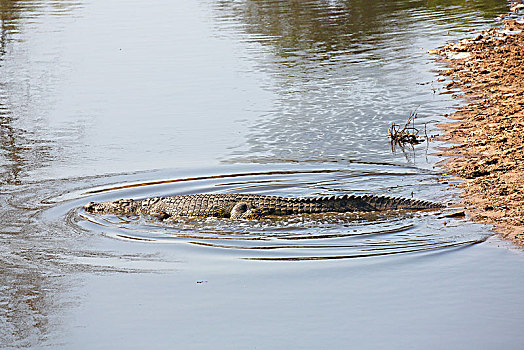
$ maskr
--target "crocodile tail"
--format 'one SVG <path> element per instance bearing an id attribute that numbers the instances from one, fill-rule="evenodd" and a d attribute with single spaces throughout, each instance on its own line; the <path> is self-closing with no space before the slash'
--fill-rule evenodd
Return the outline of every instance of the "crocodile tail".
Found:
<path id="1" fill-rule="evenodd" d="M 444 206 L 440 204 L 428 201 L 412 199 L 396 197 L 378 196 L 362 196 L 361 199 L 368 204 L 368 205 L 376 210 L 393 210 L 400 209 L 417 210 L 430 209 L 443 208 Z"/>

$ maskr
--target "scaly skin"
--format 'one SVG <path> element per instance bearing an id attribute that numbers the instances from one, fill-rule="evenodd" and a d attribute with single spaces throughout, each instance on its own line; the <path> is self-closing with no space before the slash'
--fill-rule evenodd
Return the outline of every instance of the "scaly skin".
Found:
<path id="1" fill-rule="evenodd" d="M 442 208 L 442 205 L 420 200 L 398 198 L 368 195 L 370 196 L 341 195 L 335 196 L 303 197 L 286 197 L 244 194 L 198 194 L 178 196 L 149 198 L 142 200 L 122 199 L 114 201 L 97 203 L 91 202 L 83 207 L 87 212 L 108 214 L 131 215 L 147 215 L 159 218 L 163 220 L 172 217 L 185 217 L 189 216 L 230 218 L 234 219 L 243 218 L 259 218 L 263 216 L 339 212 L 364 212 L 405 209 L 410 210 L 418 210 Z"/>

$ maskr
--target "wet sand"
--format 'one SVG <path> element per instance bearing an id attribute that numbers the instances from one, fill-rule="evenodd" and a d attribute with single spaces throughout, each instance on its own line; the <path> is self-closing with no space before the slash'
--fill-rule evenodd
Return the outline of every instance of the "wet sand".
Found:
<path id="1" fill-rule="evenodd" d="M 442 126 L 446 132 L 441 139 L 456 144 L 443 152 L 450 157 L 443 165 L 448 173 L 462 180 L 458 186 L 463 189 L 461 205 L 465 206 L 467 213 L 473 221 L 496 225 L 494 230 L 519 246 L 524 247 L 524 67 L 524 20 L 508 20 L 506 15 L 499 19 L 504 27 L 483 31 L 472 38 L 449 44 L 442 48 L 429 52 L 437 55 L 447 63 L 447 69 L 441 73 L 451 79 L 446 88 L 459 94 L 463 92 L 468 103 L 448 117 L 457 121 Z M 516 10 L 524 6 L 512 4 L 512 8 Z"/>

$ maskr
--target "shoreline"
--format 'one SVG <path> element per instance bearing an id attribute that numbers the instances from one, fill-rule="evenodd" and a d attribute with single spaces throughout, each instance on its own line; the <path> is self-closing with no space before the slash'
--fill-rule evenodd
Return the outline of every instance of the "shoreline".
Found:
<path id="1" fill-rule="evenodd" d="M 440 56 L 437 60 L 446 62 L 446 68 L 440 74 L 451 80 L 445 87 L 456 94 L 463 93 L 468 105 L 460 107 L 450 115 L 445 116 L 456 121 L 438 126 L 445 132 L 439 139 L 455 144 L 445 149 L 442 154 L 449 157 L 441 165 L 455 179 L 461 180 L 457 187 L 462 189 L 460 205 L 464 206 L 469 219 L 477 222 L 496 225 L 493 230 L 520 247 L 524 247 L 524 70 L 524 20 L 508 19 L 506 14 L 498 18 L 504 27 L 481 31 L 476 37 L 459 41 L 428 52 Z M 513 12 L 523 11 L 524 7 L 521 2 L 511 4 Z"/>

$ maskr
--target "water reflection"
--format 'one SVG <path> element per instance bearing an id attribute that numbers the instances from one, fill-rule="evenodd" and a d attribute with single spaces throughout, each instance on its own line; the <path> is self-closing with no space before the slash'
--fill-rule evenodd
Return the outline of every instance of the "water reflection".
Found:
<path id="1" fill-rule="evenodd" d="M 451 105 L 449 97 L 435 95 L 435 89 L 417 84 L 423 79 L 433 80 L 425 50 L 437 45 L 451 32 L 487 22 L 507 5 L 496 1 L 314 1 L 220 1 L 216 7 L 216 15 L 220 25 L 229 26 L 230 34 L 265 53 L 259 57 L 257 68 L 274 78 L 265 86 L 279 97 L 273 110 L 263 115 L 248 133 L 246 143 L 234 151 L 230 158 L 224 160 L 231 162 L 300 162 L 327 161 L 334 162 L 392 160 L 401 164 L 405 161 L 401 155 L 390 155 L 387 142 L 387 129 L 391 123 L 402 123 L 413 110 L 420 107 L 420 123 L 434 122 L 444 107 Z"/>
<path id="2" fill-rule="evenodd" d="M 13 1 L 0 1 L 0 215 L 1 219 L 0 234 L 0 346 L 29 346 L 44 339 L 53 325 L 49 318 L 59 305 L 54 292 L 65 289 L 56 272 L 56 245 L 46 238 L 46 230 L 36 229 L 32 223 L 32 217 L 41 205 L 33 196 L 39 190 L 33 186 L 28 192 L 21 177 L 33 169 L 45 166 L 51 156 L 52 143 L 37 133 L 38 121 L 23 109 L 12 109 L 13 91 L 20 91 L 21 78 L 26 67 L 15 67 L 19 75 L 13 77 L 7 65 L 11 63 L 13 46 L 23 39 L 21 32 L 28 18 L 41 15 L 46 12 L 67 14 L 79 3 L 72 1 Z M 31 100 L 31 93 L 29 89 L 21 94 L 23 100 Z M 32 126 L 25 128 L 25 124 Z"/>
<path id="3" fill-rule="evenodd" d="M 16 146 L 17 142 L 15 136 L 16 132 L 12 126 L 13 122 L 6 105 L 7 94 L 5 90 L 6 82 L 0 80 L 0 146 L 2 150 L 0 161 L 2 179 L 0 183 L 16 183 L 20 169 L 20 164 L 19 155 L 20 149 Z M 15 23 L 18 17 L 18 12 L 15 8 L 16 1 L 6 3 L 3 0 L 0 4 L 0 68 L 5 56 L 10 35 L 17 27 Z M 5 163 L 9 158 L 9 165 Z M 11 170 L 6 170 L 9 166 L 10 164 Z"/>
<path id="4" fill-rule="evenodd" d="M 31 101 L 31 92 L 29 88 L 24 89 L 19 86 L 26 83 L 20 79 L 26 67 L 17 67 L 20 76 L 18 81 L 9 80 L 9 71 L 5 71 L 6 61 L 9 57 L 8 53 L 10 45 L 17 41 L 23 40 L 20 34 L 20 26 L 26 18 L 37 14 L 38 10 L 43 10 L 48 6 L 64 9 L 67 8 L 67 2 L 53 2 L 48 5 L 40 1 L 1 1 L 0 6 L 0 125 L 0 184 L 21 184 L 20 177 L 21 173 L 43 166 L 49 156 L 49 141 L 41 139 L 34 131 L 39 129 L 34 125 L 29 129 L 21 127 L 25 123 L 37 122 L 31 116 L 18 109 L 12 110 L 10 106 L 14 91 L 21 91 L 22 99 Z"/>
<path id="5" fill-rule="evenodd" d="M 391 1 L 341 0 L 337 1 L 315 0 L 302 1 L 292 0 L 249 0 L 231 1 L 223 0 L 217 2 L 218 19 L 230 23 L 238 21 L 244 31 L 251 35 L 250 40 L 256 40 L 263 44 L 268 44 L 275 48 L 274 52 L 285 57 L 289 57 L 310 50 L 316 52 L 319 56 L 303 55 L 310 60 L 329 59 L 341 54 L 348 50 L 356 54 L 375 50 L 384 43 L 392 39 L 401 41 L 407 40 L 417 33 L 407 33 L 406 29 L 415 23 L 422 29 L 427 26 L 447 22 L 450 30 L 461 31 L 460 25 L 471 25 L 473 21 L 491 20 L 508 5 L 496 0 L 477 1 L 459 0 L 440 1 L 404 0 Z M 385 57 L 373 56 L 378 60 Z M 287 62 L 291 65 L 295 62 Z"/>

